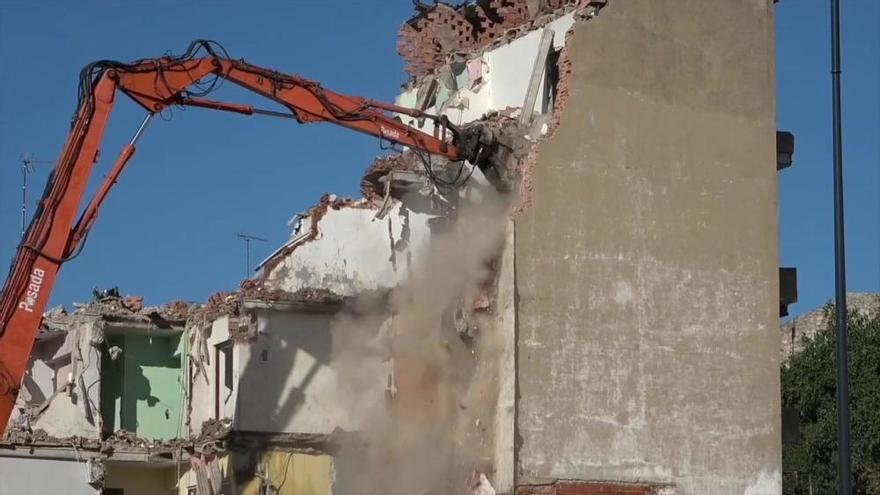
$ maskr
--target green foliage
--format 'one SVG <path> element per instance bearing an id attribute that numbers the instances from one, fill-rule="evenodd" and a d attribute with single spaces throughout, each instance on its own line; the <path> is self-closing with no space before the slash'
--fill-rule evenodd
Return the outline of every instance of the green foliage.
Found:
<path id="1" fill-rule="evenodd" d="M 782 368 L 782 406 L 799 411 L 801 422 L 801 439 L 797 445 L 785 445 L 783 451 L 783 464 L 785 473 L 783 491 L 786 495 L 827 494 L 837 493 L 837 425 L 835 348 L 836 342 L 833 309 L 828 306 L 827 310 L 831 328 L 807 341 L 803 350 L 792 357 Z M 870 318 L 850 310 L 848 317 L 848 340 L 849 345 L 854 487 L 855 494 L 880 495 L 880 315 Z"/>

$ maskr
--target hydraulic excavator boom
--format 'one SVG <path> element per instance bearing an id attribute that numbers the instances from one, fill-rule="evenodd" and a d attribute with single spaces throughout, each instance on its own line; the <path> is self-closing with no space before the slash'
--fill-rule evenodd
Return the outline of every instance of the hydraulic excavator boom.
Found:
<path id="1" fill-rule="evenodd" d="M 79 102 L 69 135 L 29 228 L 18 249 L 0 298 L 0 431 L 4 431 L 13 408 L 36 335 L 60 266 L 79 252 L 105 198 L 135 151 L 137 141 L 153 116 L 171 106 L 189 106 L 228 111 L 246 115 L 259 114 L 291 118 L 301 123 L 329 122 L 411 148 L 416 151 L 479 164 L 491 147 L 479 127 L 460 129 L 450 124 L 445 118 L 426 114 L 420 111 L 329 91 L 316 82 L 252 65 L 242 60 L 232 60 L 216 42 L 199 40 L 192 43 L 183 55 L 140 60 L 130 63 L 102 60 L 85 66 L 80 77 Z M 131 141 L 126 145 L 79 218 L 75 220 L 93 167 L 117 91 L 125 94 L 145 109 L 147 114 Z M 281 104 L 290 112 L 260 110 L 250 106 L 203 99 L 222 78 Z M 435 134 L 430 135 L 407 126 L 385 112 L 391 112 L 435 121 Z"/>

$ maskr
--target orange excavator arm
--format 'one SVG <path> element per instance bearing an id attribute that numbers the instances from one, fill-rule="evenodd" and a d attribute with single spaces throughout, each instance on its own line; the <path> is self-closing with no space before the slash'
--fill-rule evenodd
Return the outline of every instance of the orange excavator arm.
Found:
<path id="1" fill-rule="evenodd" d="M 292 118 L 301 123 L 329 122 L 411 148 L 415 151 L 479 164 L 491 146 L 478 127 L 458 129 L 445 119 L 416 110 L 328 91 L 316 82 L 252 65 L 242 60 L 231 60 L 215 42 L 198 40 L 181 56 L 139 60 L 129 64 L 112 61 L 98 61 L 84 68 L 80 78 L 79 103 L 68 139 L 47 184 L 44 194 L 28 230 L 18 249 L 0 299 L 0 431 L 4 431 L 14 406 L 36 335 L 60 266 L 78 253 L 104 199 L 135 151 L 136 143 L 152 116 L 171 106 L 193 106 L 250 115 L 259 114 Z M 117 90 L 127 95 L 147 110 L 147 115 L 130 142 L 123 150 L 79 218 L 75 220 L 94 164 Z M 202 99 L 222 78 L 281 104 L 290 113 L 256 109 L 250 106 Z M 430 135 L 407 126 L 385 112 L 392 112 L 435 121 L 435 135 Z"/>

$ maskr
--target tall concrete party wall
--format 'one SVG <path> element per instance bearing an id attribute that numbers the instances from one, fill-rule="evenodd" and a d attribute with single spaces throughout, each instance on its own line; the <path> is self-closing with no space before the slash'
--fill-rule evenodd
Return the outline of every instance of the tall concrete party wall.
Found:
<path id="1" fill-rule="evenodd" d="M 677 494 L 779 494 L 781 464 L 778 336 L 777 225 L 775 142 L 774 24 L 771 0 L 611 0 L 595 19 L 578 23 L 567 49 L 573 67 L 558 131 L 540 146 L 534 173 L 534 206 L 516 221 L 516 270 L 518 297 L 518 335 L 517 484 L 529 484 L 561 479 L 648 481 L 673 484 Z"/>

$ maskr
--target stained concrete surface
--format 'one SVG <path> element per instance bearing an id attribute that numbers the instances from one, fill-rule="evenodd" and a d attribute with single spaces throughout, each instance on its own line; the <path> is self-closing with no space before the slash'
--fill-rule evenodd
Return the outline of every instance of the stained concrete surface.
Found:
<path id="1" fill-rule="evenodd" d="M 781 468 L 778 329 L 777 233 L 773 14 L 771 0 L 708 0 L 684 3 L 672 0 L 628 0 L 610 2 L 597 18 L 577 24 L 568 49 L 574 71 L 557 134 L 541 145 L 535 171 L 534 206 L 516 222 L 516 268 L 518 295 L 518 337 L 517 484 L 537 483 L 558 479 L 649 481 L 675 484 L 678 494 L 780 494 Z"/>
<path id="2" fill-rule="evenodd" d="M 84 463 L 73 461 L 46 459 L 25 459 L 0 457 L 0 472 L 5 474 L 0 485 L 0 495 L 96 495 L 100 492 L 85 482 L 88 469 Z"/>

